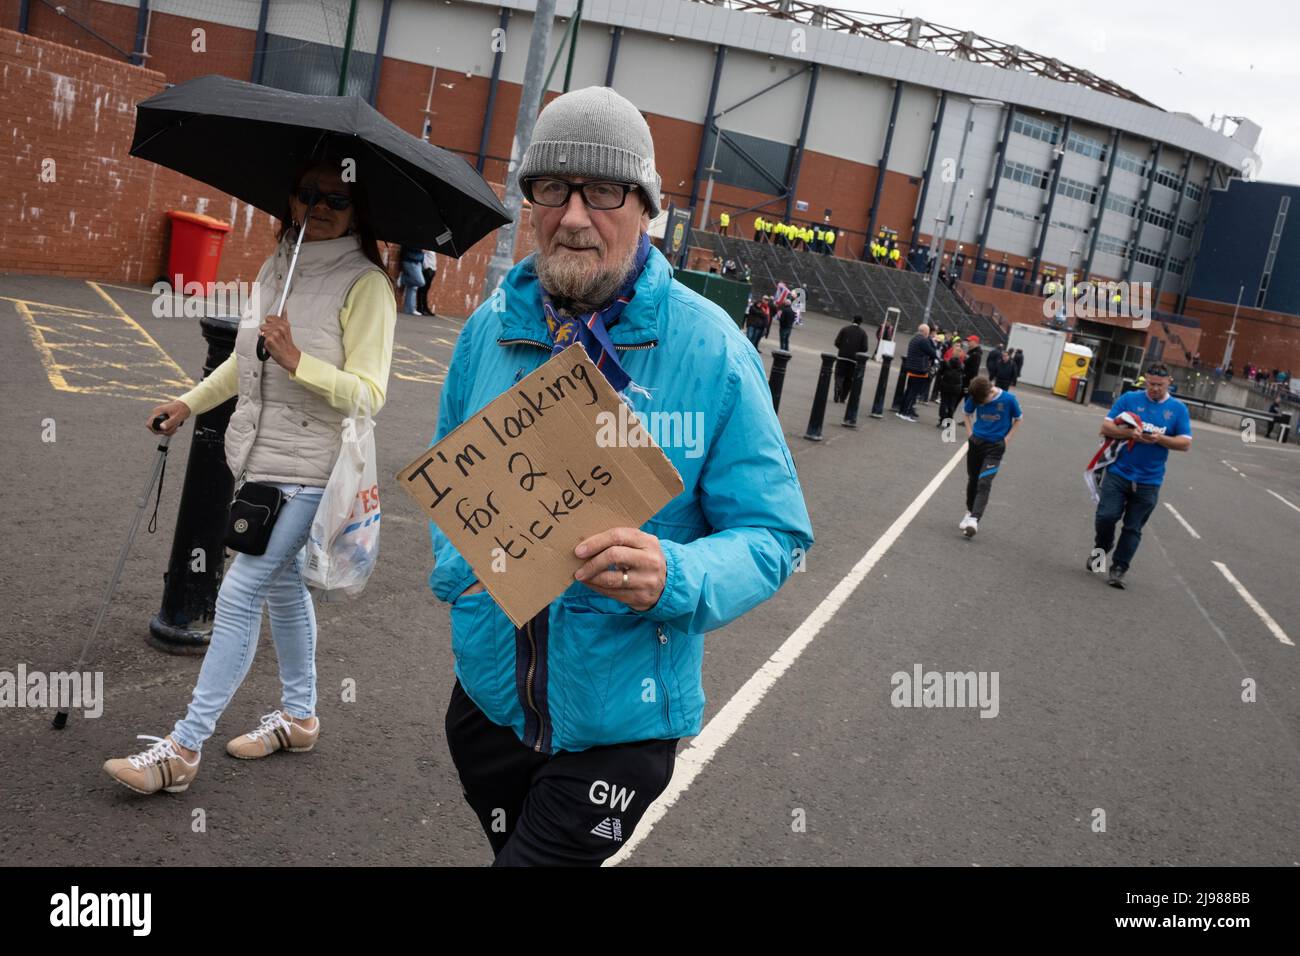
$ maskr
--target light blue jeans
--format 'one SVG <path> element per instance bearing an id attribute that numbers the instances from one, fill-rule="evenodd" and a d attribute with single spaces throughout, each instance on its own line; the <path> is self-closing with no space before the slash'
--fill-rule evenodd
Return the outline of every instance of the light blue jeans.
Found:
<path id="1" fill-rule="evenodd" d="M 424 284 L 423 271 L 419 262 L 409 261 L 402 261 L 399 284 L 405 288 L 403 309 L 405 313 L 412 314 L 417 310 L 417 297 L 419 290 Z"/>
<path id="2" fill-rule="evenodd" d="M 295 718 L 306 719 L 315 715 L 316 693 L 315 656 L 317 629 L 312 598 L 301 577 L 303 552 L 324 488 L 279 484 L 286 497 L 263 556 L 238 553 L 226 571 L 217 597 L 213 631 L 186 716 L 175 725 L 171 736 L 189 750 L 200 750 L 250 669 L 260 636 L 263 604 L 268 608 L 283 690 L 282 708 Z"/>

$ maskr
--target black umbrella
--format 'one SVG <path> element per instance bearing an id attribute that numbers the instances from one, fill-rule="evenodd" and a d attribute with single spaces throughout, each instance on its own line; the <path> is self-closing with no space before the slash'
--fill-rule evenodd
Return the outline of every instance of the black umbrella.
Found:
<path id="1" fill-rule="evenodd" d="M 357 96 L 340 97 L 304 95 L 210 74 L 178 85 L 139 103 L 131 155 L 158 163 L 230 194 L 276 216 L 283 215 L 293 175 L 303 163 L 318 156 L 327 138 L 352 140 L 344 145 L 356 150 L 358 177 L 364 176 L 376 238 L 459 257 L 489 232 L 509 222 L 511 217 L 481 176 L 461 157 L 409 135 Z"/>
<path id="2" fill-rule="evenodd" d="M 176 86 L 138 104 L 135 134 L 130 153 L 172 169 L 235 196 L 271 214 L 283 215 L 293 177 L 305 162 L 321 157 L 327 141 L 356 162 L 357 177 L 364 176 L 371 222 L 377 238 L 458 257 L 488 233 L 511 219 L 487 183 L 460 157 L 407 134 L 359 98 L 298 94 L 211 74 Z M 303 236 L 299 231 L 276 313 L 282 314 Z M 259 336 L 256 353 L 263 362 L 270 356 Z"/>

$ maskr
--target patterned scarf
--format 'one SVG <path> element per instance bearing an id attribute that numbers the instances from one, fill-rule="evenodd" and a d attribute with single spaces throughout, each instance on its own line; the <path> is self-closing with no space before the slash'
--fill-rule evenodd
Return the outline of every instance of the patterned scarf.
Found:
<path id="1" fill-rule="evenodd" d="M 649 254 L 649 237 L 642 233 L 630 275 L 611 303 L 599 310 L 575 316 L 560 312 L 546 291 L 542 292 L 545 319 L 552 339 L 552 355 L 556 354 L 577 342 L 581 343 L 590 358 L 614 389 L 627 402 L 626 390 L 649 397 L 649 392 L 632 382 L 630 376 L 622 367 L 607 331 L 607 325 L 617 318 L 635 293 L 635 283 L 642 273 Z M 549 685 L 548 657 L 550 605 L 536 614 L 524 627 L 516 628 L 516 691 L 525 716 L 524 732 L 521 739 L 525 746 L 542 753 L 552 753 L 552 731 L 549 708 Z"/>
<path id="2" fill-rule="evenodd" d="M 577 315 L 562 313 L 544 289 L 542 295 L 546 323 L 553 342 L 552 355 L 557 354 L 576 342 L 580 342 L 591 359 L 617 393 L 623 393 L 625 389 L 642 394 L 649 394 L 633 382 L 621 365 L 606 328 L 618 317 L 635 293 L 635 285 L 643 270 L 649 254 L 650 244 L 648 235 L 642 232 L 629 276 L 612 301 L 602 309 Z"/>

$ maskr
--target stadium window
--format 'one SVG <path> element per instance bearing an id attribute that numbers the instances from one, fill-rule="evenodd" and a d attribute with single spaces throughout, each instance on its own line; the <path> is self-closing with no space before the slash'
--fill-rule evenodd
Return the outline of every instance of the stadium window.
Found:
<path id="1" fill-rule="evenodd" d="M 1117 152 L 1116 161 L 1116 166 L 1134 173 L 1141 177 L 1147 176 L 1147 162 L 1142 158 L 1130 153 L 1121 150 Z"/>
<path id="2" fill-rule="evenodd" d="M 1097 191 L 1096 187 L 1068 178 L 1062 177 L 1058 179 L 1057 192 L 1062 195 L 1091 204 L 1095 204 L 1097 197 Z"/>
<path id="3" fill-rule="evenodd" d="M 1054 145 L 1058 143 L 1060 135 L 1060 127 L 1037 118 L 1017 113 L 1014 118 L 1012 127 L 1013 131 L 1037 140 Z"/>
<path id="4" fill-rule="evenodd" d="M 1085 234 L 1089 231 L 1089 227 L 1085 227 L 1063 221 L 1055 220 L 1050 224 L 1054 227 Z"/>
<path id="5" fill-rule="evenodd" d="M 1011 216 L 1017 218 L 1031 222 L 1037 222 L 1039 218 L 1038 215 L 998 204 L 994 206 L 996 210 Z"/>
<path id="6" fill-rule="evenodd" d="M 1192 238 L 1194 231 L 1194 227 L 1192 223 L 1186 220 L 1179 219 L 1176 226 L 1176 231 L 1177 235 L 1183 238 Z"/>
<path id="7" fill-rule="evenodd" d="M 1189 182 L 1184 186 L 1184 195 L 1193 202 L 1200 202 L 1202 198 L 1203 194 L 1201 187 Z"/>
<path id="8" fill-rule="evenodd" d="M 1067 148 L 1079 154 L 1105 162 L 1107 158 L 1108 146 L 1100 141 L 1088 136 L 1071 131 L 1066 144 Z"/>
<path id="9" fill-rule="evenodd" d="M 341 55 L 341 48 L 335 46 L 268 33 L 261 84 L 283 90 L 314 95 L 333 95 L 337 93 Z M 354 48 L 349 59 L 346 93 L 364 98 L 369 96 L 375 55 Z"/>
<path id="10" fill-rule="evenodd" d="M 1170 258 L 1168 265 L 1168 271 L 1180 276 L 1184 274 L 1186 266 L 1186 259 Z"/>
<path id="11" fill-rule="evenodd" d="M 1047 189 L 1049 176 L 1046 171 L 1013 161 L 1007 161 L 1003 167 L 1003 177 L 1042 189 Z"/>
<path id="12" fill-rule="evenodd" d="M 1110 193 L 1107 197 L 1105 205 L 1106 209 L 1114 211 L 1131 218 L 1135 216 L 1137 206 L 1136 201 L 1128 197 L 1114 193 Z"/>
<path id="13" fill-rule="evenodd" d="M 728 130 L 724 130 L 725 136 L 718 148 L 716 182 L 778 196 L 781 191 L 780 183 L 785 182 L 792 161 L 794 146 Z M 713 131 L 706 130 L 705 155 L 713 155 Z M 733 148 L 728 140 L 737 144 L 750 158 L 744 156 Z M 755 162 L 762 168 L 762 172 L 755 168 Z"/>
<path id="14" fill-rule="evenodd" d="M 1129 243 L 1125 240 L 1103 233 L 1099 233 L 1097 247 L 1099 251 L 1115 255 L 1121 258 L 1127 258 L 1129 253 Z"/>
<path id="15" fill-rule="evenodd" d="M 1162 167 L 1156 167 L 1154 178 L 1155 182 L 1177 192 L 1182 178 L 1175 171 Z"/>
<path id="16" fill-rule="evenodd" d="M 1145 216 L 1147 222 L 1160 228 L 1168 230 L 1173 226 L 1173 218 L 1170 213 L 1148 206 Z"/>
<path id="17" fill-rule="evenodd" d="M 1135 258 L 1139 263 L 1155 267 L 1160 265 L 1162 258 L 1160 252 L 1151 249 L 1147 247 L 1138 246 Z"/>

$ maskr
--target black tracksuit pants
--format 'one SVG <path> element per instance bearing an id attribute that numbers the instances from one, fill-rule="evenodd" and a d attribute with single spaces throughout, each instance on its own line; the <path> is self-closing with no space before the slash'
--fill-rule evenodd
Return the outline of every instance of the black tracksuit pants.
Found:
<path id="1" fill-rule="evenodd" d="M 962 398 L 962 394 L 960 390 L 941 391 L 940 392 L 940 399 L 939 422 L 942 423 L 953 417 Z"/>
<path id="2" fill-rule="evenodd" d="M 968 478 L 966 497 L 967 511 L 975 518 L 981 518 L 988 501 L 991 485 L 999 469 L 1006 447 L 1004 441 L 992 442 L 972 435 L 968 440 L 967 468 Z"/>
<path id="3" fill-rule="evenodd" d="M 468 803 L 475 812 L 496 856 L 494 866 L 597 866 L 616 853 L 628 839 L 653 800 L 665 790 L 672 776 L 678 741 L 658 739 L 598 747 L 576 752 L 538 753 L 523 744 L 511 729 L 492 723 L 455 682 L 446 716 L 446 739 Z"/>

